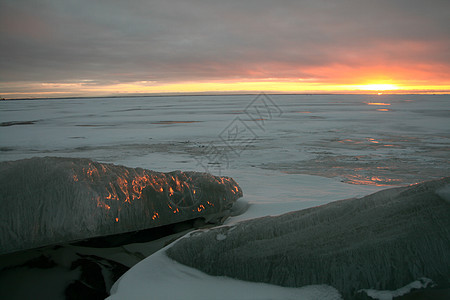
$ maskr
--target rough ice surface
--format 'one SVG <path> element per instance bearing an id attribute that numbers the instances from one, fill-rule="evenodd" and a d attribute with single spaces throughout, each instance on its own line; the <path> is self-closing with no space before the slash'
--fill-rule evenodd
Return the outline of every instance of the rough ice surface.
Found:
<path id="1" fill-rule="evenodd" d="M 223 240 L 224 240 L 228 237 L 225 235 L 220 233 L 216 235 L 216 240 L 220 240 L 218 241 Z"/>
<path id="2" fill-rule="evenodd" d="M 209 222 L 218 222 L 228 215 L 233 203 L 242 195 L 242 191 L 233 179 L 226 177 L 217 177 L 206 173 L 177 171 L 166 173 L 155 172 L 139 168 L 129 168 L 122 166 L 95 162 L 88 159 L 70 158 L 56 158 L 46 157 L 0 163 L 0 199 L 1 203 L 0 218 L 0 254 L 54 244 L 151 228 L 192 219 L 202 218 Z"/>
<path id="3" fill-rule="evenodd" d="M 388 290 L 395 290 L 422 277 L 429 278 L 442 287 L 448 287 L 450 278 L 450 204 L 435 192 L 450 183 L 450 177 L 401 188 L 387 189 L 362 198 L 344 200 L 317 207 L 289 213 L 275 217 L 267 217 L 246 221 L 230 227 L 224 226 L 206 231 L 192 233 L 187 237 L 180 240 L 167 250 L 168 256 L 185 265 L 196 268 L 211 275 L 225 276 L 248 281 L 268 283 L 288 287 L 298 287 L 317 284 L 326 284 L 336 288 L 346 299 L 355 299 L 361 289 Z M 227 239 L 217 239 L 217 235 L 224 235 Z"/>
<path id="4" fill-rule="evenodd" d="M 437 194 L 445 200 L 450 203 L 450 184 L 443 187 L 436 191 Z"/>

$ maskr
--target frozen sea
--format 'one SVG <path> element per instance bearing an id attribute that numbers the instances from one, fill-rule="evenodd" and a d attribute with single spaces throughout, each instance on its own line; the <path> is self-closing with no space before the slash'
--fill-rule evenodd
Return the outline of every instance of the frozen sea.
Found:
<path id="1" fill-rule="evenodd" d="M 450 95 L 241 95 L 237 96 L 189 96 L 77 99 L 21 100 L 0 102 L 0 161 L 13 160 L 37 156 L 54 156 L 87 157 L 95 160 L 162 171 L 181 170 L 208 171 L 215 174 L 236 177 L 248 193 L 259 193 L 244 186 L 256 181 L 265 182 L 263 188 L 277 191 L 279 196 L 290 196 L 284 185 L 292 179 L 298 190 L 309 177 L 301 175 L 313 175 L 355 185 L 382 186 L 411 184 L 448 175 L 450 138 Z"/>
<path id="2" fill-rule="evenodd" d="M 251 204 L 245 214 L 227 219 L 227 224 L 267 215 L 274 215 L 327 203 L 331 201 L 362 196 L 388 187 L 405 185 L 450 175 L 450 95 L 261 95 L 195 96 L 161 96 L 147 97 L 13 100 L 0 102 L 0 160 L 5 161 L 40 156 L 86 157 L 94 160 L 161 171 L 184 170 L 205 171 L 218 175 L 232 176 L 245 192 L 242 200 Z M 170 262 L 159 251 L 153 259 L 155 264 L 174 265 L 165 274 L 193 287 L 196 276 L 207 281 L 208 276 Z M 278 289 L 261 285 L 260 295 L 267 295 L 267 289 L 273 291 L 276 299 Z M 231 287 L 225 280 L 208 279 L 225 288 Z M 238 286 L 244 290 L 249 286 L 240 282 L 232 282 Z M 315 295 L 316 286 L 302 292 Z M 283 290 L 279 292 L 296 295 L 300 291 Z M 331 293 L 330 300 L 335 296 L 333 291 L 321 289 L 323 293 Z M 174 271 L 193 275 L 176 276 Z M 245 299 L 259 299 L 257 293 Z"/>

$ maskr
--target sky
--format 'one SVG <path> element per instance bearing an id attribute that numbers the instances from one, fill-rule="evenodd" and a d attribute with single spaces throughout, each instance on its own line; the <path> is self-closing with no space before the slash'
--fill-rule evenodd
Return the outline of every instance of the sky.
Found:
<path id="1" fill-rule="evenodd" d="M 0 0 L 0 98 L 95 96 L 106 96 L 163 93 L 230 93 L 251 92 L 304 93 L 427 92 L 450 92 L 450 0 L 276 0 L 161 0 Z"/>

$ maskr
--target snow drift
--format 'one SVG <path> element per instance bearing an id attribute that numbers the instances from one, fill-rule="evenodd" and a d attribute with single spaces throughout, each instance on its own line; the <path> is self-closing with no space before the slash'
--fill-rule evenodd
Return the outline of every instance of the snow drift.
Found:
<path id="1" fill-rule="evenodd" d="M 226 215 L 233 204 L 242 194 L 242 190 L 232 178 L 224 177 L 216 177 L 206 173 L 177 171 L 165 173 L 95 162 L 88 159 L 70 158 L 54 158 L 46 157 L 0 163 L 0 203 L 2 208 L 0 212 L 0 254 L 52 244 L 146 229 L 193 219 L 202 218 L 209 222 L 218 222 Z"/>
<path id="2" fill-rule="evenodd" d="M 400 188 L 387 189 L 359 199 L 348 199 L 313 208 L 294 212 L 275 217 L 267 217 L 246 221 L 233 226 L 224 226 L 209 230 L 193 232 L 167 249 L 168 256 L 181 263 L 200 270 L 210 275 L 225 276 L 248 281 L 268 283 L 288 287 L 300 287 L 309 285 L 326 284 L 336 288 L 346 300 L 358 298 L 364 289 L 385 290 L 395 290 L 423 277 L 429 278 L 442 287 L 449 287 L 450 277 L 450 199 L 448 192 L 450 184 L 450 177 L 442 179 Z"/>

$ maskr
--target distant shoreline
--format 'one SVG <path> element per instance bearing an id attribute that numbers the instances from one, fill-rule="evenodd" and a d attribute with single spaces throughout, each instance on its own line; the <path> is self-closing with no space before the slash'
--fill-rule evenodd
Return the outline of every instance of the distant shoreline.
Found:
<path id="1" fill-rule="evenodd" d="M 369 93 L 276 93 L 272 92 L 264 93 L 229 93 L 226 92 L 222 93 L 173 93 L 151 94 L 118 95 L 102 96 L 82 96 L 60 97 L 35 97 L 13 98 L 1 98 L 0 101 L 29 100 L 59 100 L 82 99 L 97 99 L 120 98 L 128 98 L 173 97 L 193 97 L 216 96 L 256 96 L 260 94 L 273 95 L 284 95 L 321 96 L 344 95 L 378 96 L 389 95 L 389 96 L 396 95 L 426 95 L 431 96 L 450 95 L 450 92 L 446 92 L 404 93 L 375 92 Z"/>

